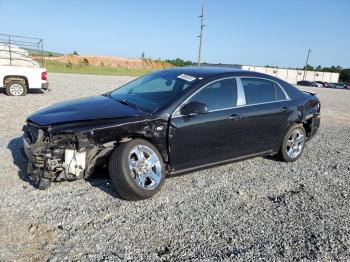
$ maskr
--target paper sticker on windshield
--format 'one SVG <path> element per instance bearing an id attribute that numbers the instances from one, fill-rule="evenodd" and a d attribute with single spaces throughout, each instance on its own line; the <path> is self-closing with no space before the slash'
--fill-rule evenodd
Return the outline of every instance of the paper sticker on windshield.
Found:
<path id="1" fill-rule="evenodd" d="M 182 74 L 178 76 L 178 78 L 183 79 L 183 80 L 191 82 L 192 81 L 196 79 L 197 78 L 184 74 Z"/>

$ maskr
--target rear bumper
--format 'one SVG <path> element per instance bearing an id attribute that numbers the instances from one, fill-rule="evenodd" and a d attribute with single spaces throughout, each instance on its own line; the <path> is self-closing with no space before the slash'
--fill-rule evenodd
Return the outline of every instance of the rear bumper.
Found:
<path id="1" fill-rule="evenodd" d="M 313 138 L 316 134 L 320 126 L 320 115 L 318 115 L 314 117 L 311 120 L 310 125 L 309 123 L 310 127 L 310 132 L 308 140 L 309 138 L 309 140 Z"/>
<path id="2" fill-rule="evenodd" d="M 43 83 L 42 82 L 41 89 L 46 90 L 48 90 L 49 86 L 49 82 L 45 82 L 47 83 Z"/>

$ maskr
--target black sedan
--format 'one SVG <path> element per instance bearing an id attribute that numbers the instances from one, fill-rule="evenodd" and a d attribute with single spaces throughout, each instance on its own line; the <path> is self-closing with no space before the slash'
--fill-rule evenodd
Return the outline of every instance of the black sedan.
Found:
<path id="1" fill-rule="evenodd" d="M 59 103 L 40 110 L 28 117 L 27 124 L 23 127 L 24 135 L 24 148 L 29 161 L 28 171 L 35 185 L 44 190 L 53 181 L 82 179 L 89 177 L 97 166 L 108 166 L 111 179 L 116 190 L 122 198 L 132 200 L 149 198 L 161 189 L 166 175 L 172 175 L 206 167 L 257 156 L 274 155 L 283 161 L 289 162 L 297 160 L 303 152 L 306 141 L 315 135 L 320 125 L 320 102 L 314 94 L 300 91 L 293 86 L 275 77 L 254 72 L 223 68 L 201 68 L 192 67 L 163 70 L 139 78 L 111 92 L 102 95 Z"/>
<path id="2" fill-rule="evenodd" d="M 318 84 L 315 82 L 304 80 L 300 81 L 299 82 L 298 80 L 297 85 L 301 86 L 305 86 L 318 87 Z M 320 82 L 319 85 L 321 85 Z"/>
<path id="3" fill-rule="evenodd" d="M 343 83 L 332 83 L 330 84 L 331 88 L 344 89 L 350 89 L 350 88 L 347 84 Z"/>

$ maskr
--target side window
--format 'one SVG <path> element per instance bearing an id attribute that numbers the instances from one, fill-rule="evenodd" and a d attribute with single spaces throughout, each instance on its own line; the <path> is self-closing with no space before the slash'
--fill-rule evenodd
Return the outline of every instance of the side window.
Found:
<path id="1" fill-rule="evenodd" d="M 256 78 L 242 78 L 241 80 L 243 87 L 245 95 L 246 105 L 264 103 L 287 99 L 284 93 L 279 86 L 275 85 L 272 81 Z"/>
<path id="2" fill-rule="evenodd" d="M 236 79 L 232 78 L 233 79 L 226 79 L 218 81 L 209 85 L 200 91 L 191 98 L 190 101 L 194 101 L 203 103 L 207 105 L 209 111 L 214 110 L 228 108 L 237 106 L 237 88 Z"/>
<path id="3" fill-rule="evenodd" d="M 279 100 L 283 100 L 287 99 L 285 94 L 281 88 L 281 87 L 276 84 L 274 84 L 276 92 L 276 99 Z"/>
<path id="4" fill-rule="evenodd" d="M 274 87 L 273 82 L 266 80 L 254 78 L 243 78 L 241 79 L 245 95 L 246 103 L 247 105 L 251 104 L 255 104 L 274 101 L 276 100 L 275 92 L 275 88 Z"/>

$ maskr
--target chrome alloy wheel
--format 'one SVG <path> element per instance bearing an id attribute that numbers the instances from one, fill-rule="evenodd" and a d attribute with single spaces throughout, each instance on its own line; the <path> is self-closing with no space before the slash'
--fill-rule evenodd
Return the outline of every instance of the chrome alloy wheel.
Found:
<path id="1" fill-rule="evenodd" d="M 286 146 L 287 155 L 292 159 L 293 159 L 299 156 L 301 153 L 303 149 L 305 142 L 305 137 L 302 131 L 295 129 L 290 135 L 287 142 L 287 148 Z"/>
<path id="2" fill-rule="evenodd" d="M 20 96 L 24 93 L 24 89 L 23 86 L 17 83 L 13 83 L 9 88 L 10 92 L 13 96 Z"/>
<path id="3" fill-rule="evenodd" d="M 151 190 L 156 188 L 160 184 L 162 174 L 160 161 L 156 153 L 150 148 L 146 146 L 142 145 L 138 145 L 133 147 L 130 152 L 128 156 L 128 164 L 131 174 L 136 182 L 142 189 Z"/>

